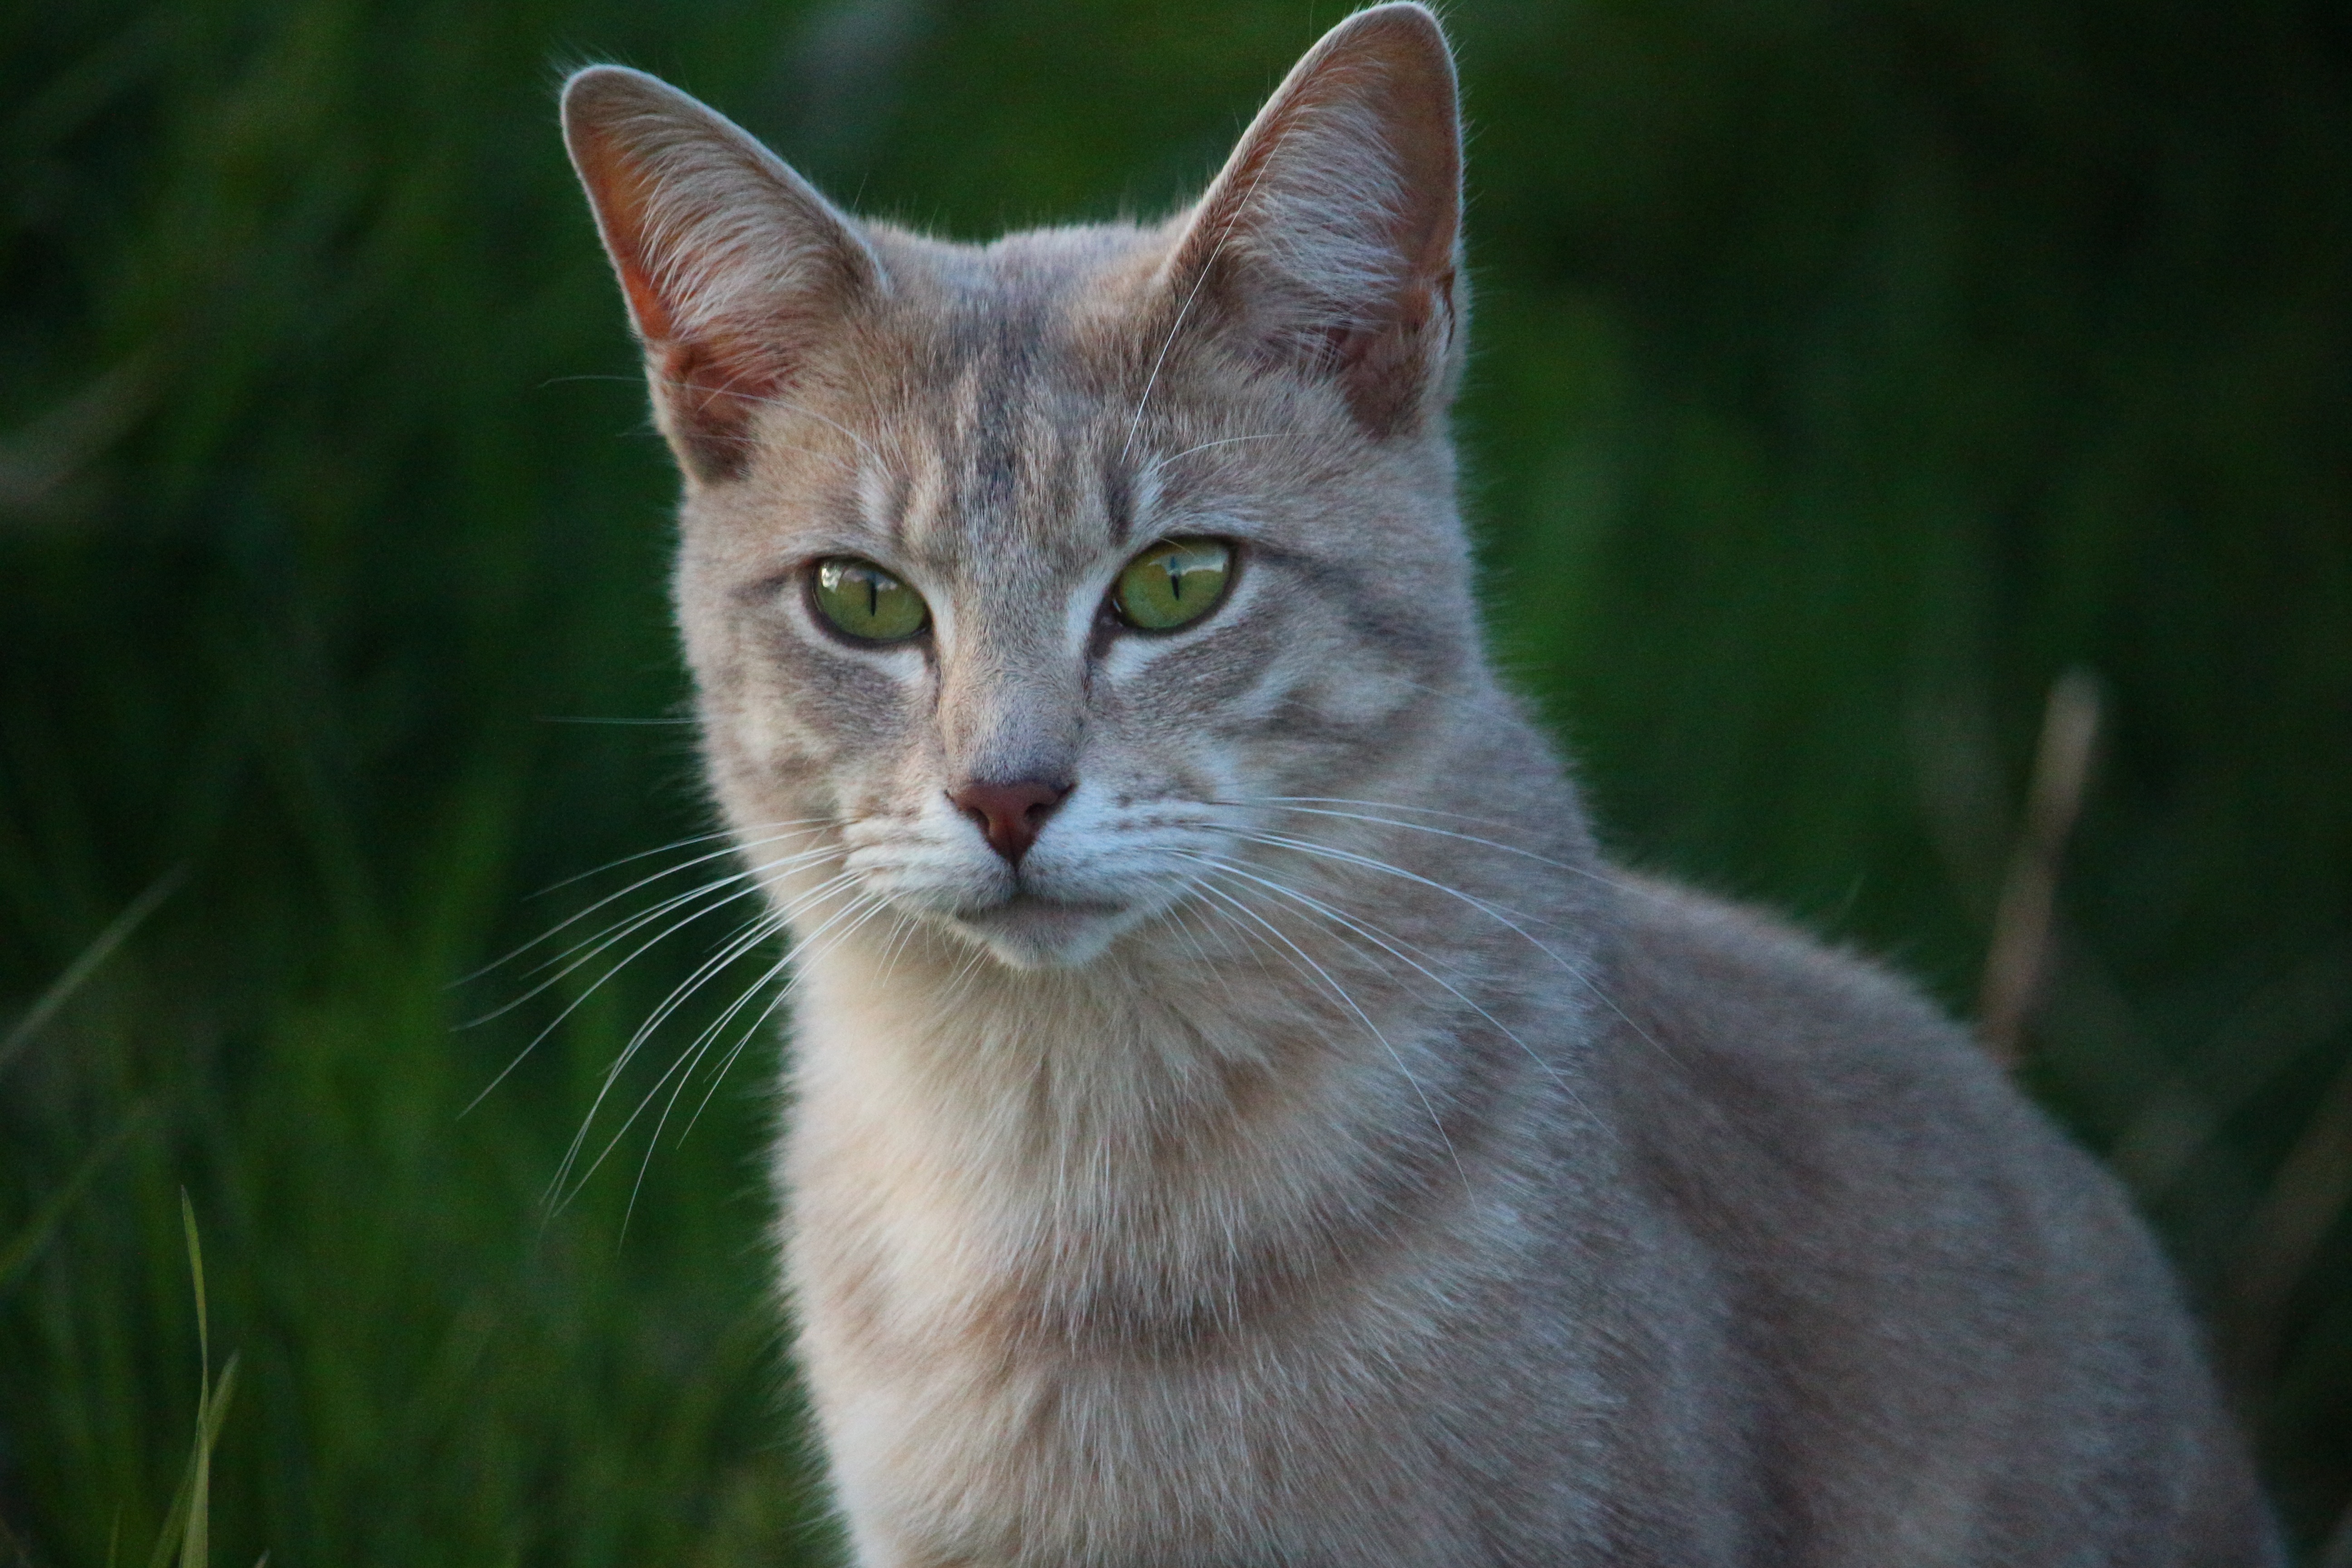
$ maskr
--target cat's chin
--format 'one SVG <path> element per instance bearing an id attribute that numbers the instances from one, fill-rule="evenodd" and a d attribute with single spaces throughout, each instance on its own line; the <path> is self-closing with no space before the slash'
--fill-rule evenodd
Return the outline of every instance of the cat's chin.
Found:
<path id="1" fill-rule="evenodd" d="M 959 911 L 951 921 L 966 936 L 980 942 L 1009 967 L 1023 970 L 1065 969 L 1081 966 L 1099 956 L 1133 921 L 1133 912 L 1120 904 L 1055 900 L 1024 891 L 992 907 Z"/>

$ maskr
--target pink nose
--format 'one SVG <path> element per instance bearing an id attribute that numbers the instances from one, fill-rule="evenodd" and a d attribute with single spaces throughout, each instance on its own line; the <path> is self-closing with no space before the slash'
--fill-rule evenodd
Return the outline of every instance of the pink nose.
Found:
<path id="1" fill-rule="evenodd" d="M 1015 865 L 1034 844 L 1045 822 L 1069 792 L 1069 787 L 1034 780 L 1024 780 L 1008 783 L 971 783 L 950 793 L 950 801 L 980 826 L 991 847 L 1009 862 Z"/>

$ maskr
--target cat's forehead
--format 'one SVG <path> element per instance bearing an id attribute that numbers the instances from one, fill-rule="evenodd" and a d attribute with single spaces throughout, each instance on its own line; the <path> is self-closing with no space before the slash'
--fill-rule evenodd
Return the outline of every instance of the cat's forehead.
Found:
<path id="1" fill-rule="evenodd" d="M 911 235 L 878 234 L 877 246 L 891 279 L 881 309 L 891 328 L 908 391 L 938 412 L 962 416 L 959 404 L 988 395 L 1031 408 L 1058 403 L 1066 416 L 1107 394 L 1131 371 L 1144 300 L 1167 247 L 1164 234 L 1123 225 L 1038 229 L 1008 235 L 986 246 L 956 245 Z"/>
<path id="2" fill-rule="evenodd" d="M 1033 366 L 981 360 L 955 381 L 950 407 L 922 411 L 920 426 L 899 445 L 910 470 L 896 489 L 895 514 L 887 520 L 909 551 L 919 555 L 956 557 L 975 565 L 1013 555 L 1031 564 L 1081 558 L 1119 540 L 1132 526 L 1131 488 L 1099 408 L 1053 385 Z"/>
<path id="3" fill-rule="evenodd" d="M 1135 282 L 1152 264 L 1151 237 L 1138 229 L 1037 230 L 978 248 L 916 242 L 896 248 L 903 291 L 891 322 L 896 349 L 885 471 L 866 488 L 877 521 L 917 556 L 950 556 L 973 566 L 1084 560 L 1126 542 L 1139 526 L 1139 509 L 1150 500 L 1150 442 L 1137 440 Z"/>

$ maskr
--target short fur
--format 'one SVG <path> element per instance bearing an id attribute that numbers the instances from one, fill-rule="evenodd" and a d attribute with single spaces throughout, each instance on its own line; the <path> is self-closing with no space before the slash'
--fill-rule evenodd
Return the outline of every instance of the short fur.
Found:
<path id="1" fill-rule="evenodd" d="M 859 1562 L 874 1568 L 1430 1564 L 2270 1564 L 2277 1544 L 2165 1265 L 2120 1193 L 1905 984 L 1751 913 L 1615 870 L 1597 855 L 1569 780 L 1481 650 L 1444 415 L 1461 363 L 1458 132 L 1446 45 L 1426 10 L 1387 4 L 1344 21 L 1287 78 L 1201 204 L 1164 224 L 1042 230 L 970 247 L 846 217 L 740 130 L 650 77 L 597 67 L 568 85 L 564 129 L 647 353 L 657 415 L 687 476 L 676 593 L 714 793 L 795 945 L 795 1107 L 781 1158 L 799 1349 Z M 1181 535 L 1238 542 L 1231 597 L 1196 626 L 1149 637 L 1107 617 L 1104 595 L 1139 549 Z M 813 563 L 845 554 L 880 563 L 927 598 L 930 632 L 898 647 L 852 646 L 822 626 L 805 585 Z M 952 791 L 1011 780 L 1071 788 L 1018 866 L 994 851 Z"/>

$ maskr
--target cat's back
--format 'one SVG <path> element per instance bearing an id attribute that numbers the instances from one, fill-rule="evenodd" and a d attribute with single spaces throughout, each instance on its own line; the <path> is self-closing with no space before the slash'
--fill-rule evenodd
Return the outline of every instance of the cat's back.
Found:
<path id="1" fill-rule="evenodd" d="M 1658 1324 L 1647 1373 L 1706 1387 L 1712 1440 L 1741 1468 L 1762 1528 L 1794 1562 L 2276 1563 L 2271 1529 L 2163 1260 L 2117 1184 L 2029 1104 L 1997 1064 L 1907 983 L 1758 913 L 1664 883 L 1627 878 L 1599 978 L 1611 1005 L 1595 1074 L 1622 1132 L 1646 1285 L 1633 1305 Z"/>

